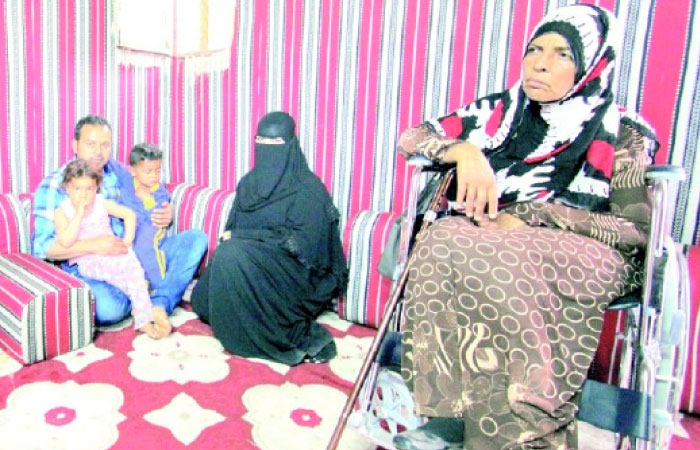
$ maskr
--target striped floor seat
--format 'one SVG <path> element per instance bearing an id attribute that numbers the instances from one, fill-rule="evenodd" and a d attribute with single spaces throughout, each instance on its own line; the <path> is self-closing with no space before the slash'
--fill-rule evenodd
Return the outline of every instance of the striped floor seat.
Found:
<path id="1" fill-rule="evenodd" d="M 86 285 L 50 264 L 24 253 L 0 254 L 0 348 L 21 363 L 28 364 L 49 358 L 84 347 L 92 341 L 94 329 L 94 305 L 90 291 Z"/>
<path id="2" fill-rule="evenodd" d="M 390 297 L 393 284 L 392 280 L 381 275 L 378 270 L 379 262 L 393 223 L 398 218 L 397 214 L 385 212 L 361 211 L 346 225 L 343 241 L 349 264 L 348 288 L 345 295 L 338 300 L 338 314 L 342 319 L 376 328 L 381 322 L 386 305 Z"/>

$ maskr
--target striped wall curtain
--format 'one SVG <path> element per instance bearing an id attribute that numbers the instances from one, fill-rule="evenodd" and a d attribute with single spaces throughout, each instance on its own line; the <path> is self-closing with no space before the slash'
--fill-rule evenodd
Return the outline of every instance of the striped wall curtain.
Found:
<path id="1" fill-rule="evenodd" d="M 527 36 L 542 15 L 572 0 L 239 0 L 229 71 L 197 76 L 188 64 L 176 60 L 166 69 L 117 66 L 112 25 L 114 10 L 111 0 L 0 0 L 0 85 L 5 92 L 0 93 L 0 192 L 31 193 L 42 177 L 72 157 L 71 142 L 75 120 L 88 113 L 102 114 L 113 124 L 114 157 L 123 162 L 131 145 L 146 140 L 165 149 L 165 178 L 172 182 L 189 182 L 229 189 L 252 167 L 252 139 L 257 121 L 269 110 L 288 110 L 297 120 L 300 140 L 310 165 L 327 186 L 346 221 L 360 210 L 400 211 L 405 203 L 409 170 L 395 151 L 398 134 L 409 126 L 454 109 L 480 95 L 505 88 L 517 80 Z M 618 68 L 617 98 L 620 104 L 640 112 L 657 130 L 662 146 L 658 160 L 684 166 L 694 176 L 679 190 L 674 226 L 675 235 L 685 243 L 700 243 L 698 212 L 700 201 L 700 90 L 699 85 L 700 35 L 690 32 L 700 20 L 695 0 L 601 0 L 592 2 L 615 11 L 624 24 L 625 37 Z"/>

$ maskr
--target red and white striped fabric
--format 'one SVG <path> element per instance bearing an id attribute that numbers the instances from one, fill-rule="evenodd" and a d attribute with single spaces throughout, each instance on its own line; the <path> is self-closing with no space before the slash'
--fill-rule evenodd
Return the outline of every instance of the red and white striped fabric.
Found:
<path id="1" fill-rule="evenodd" d="M 28 217 L 28 213 L 25 206 L 17 196 L 10 194 L 0 194 L 0 254 L 4 254 L 18 252 L 28 252 L 30 247 L 30 235 Z"/>
<path id="2" fill-rule="evenodd" d="M 81 348 L 92 342 L 94 330 L 94 304 L 89 288 L 80 281 L 54 266 L 24 253 L 0 254 L 0 348 L 20 362 L 27 364 L 43 360 Z"/>
<path id="3" fill-rule="evenodd" d="M 378 271 L 379 261 L 393 223 L 398 218 L 397 214 L 362 211 L 356 215 L 352 221 L 348 222 L 343 237 L 344 248 L 349 262 L 349 281 L 346 295 L 340 298 L 338 304 L 338 312 L 340 317 L 350 321 L 374 327 L 378 326 L 383 316 L 386 304 L 389 299 L 393 283 L 391 279 L 382 276 Z"/>
<path id="4" fill-rule="evenodd" d="M 0 0 L 0 82 L 7 94 L 0 97 L 0 192 L 31 193 L 42 178 L 72 157 L 71 141 L 76 118 L 92 112 L 106 116 L 113 125 L 115 158 L 124 162 L 133 143 L 147 141 L 164 148 L 164 175 L 170 183 L 188 183 L 231 190 L 253 164 L 252 137 L 258 120 L 269 110 L 284 109 L 297 119 L 297 133 L 310 166 L 331 191 L 345 223 L 360 210 L 401 212 L 406 200 L 408 169 L 396 152 L 396 138 L 407 127 L 452 110 L 490 92 L 501 91 L 518 79 L 525 42 L 537 20 L 560 5 L 579 2 L 536 0 L 462 0 L 455 2 L 408 0 L 305 1 L 297 0 L 239 0 L 229 70 L 197 76 L 188 62 L 177 61 L 165 68 L 120 67 L 116 62 L 115 36 L 111 31 L 115 10 L 112 0 L 52 2 L 41 0 Z M 612 9 L 622 23 L 624 37 L 616 77 L 617 103 L 642 114 L 657 130 L 661 144 L 658 160 L 700 169 L 700 98 L 695 91 L 700 69 L 700 33 L 692 33 L 700 21 L 700 12 L 693 0 L 649 1 L 581 0 Z M 700 193 L 696 188 L 700 170 L 689 170 L 692 181 L 681 186 L 674 230 L 684 243 L 700 242 L 698 215 Z"/>
<path id="5" fill-rule="evenodd" d="M 202 230 L 209 238 L 209 244 L 208 251 L 204 259 L 203 265 L 206 265 L 216 249 L 218 238 L 224 230 L 235 196 L 233 191 L 211 188 L 185 183 L 169 185 L 174 213 L 173 222 L 174 226 L 169 229 L 169 233 L 177 233 L 185 230 L 194 229 Z"/>
<path id="6" fill-rule="evenodd" d="M 690 330 L 688 356 L 684 388 L 681 399 L 681 409 L 688 412 L 695 413 L 700 413 L 700 246 L 694 246 L 689 249 L 688 254 L 688 262 L 690 278 L 690 307 L 691 311 L 690 322 Z"/>

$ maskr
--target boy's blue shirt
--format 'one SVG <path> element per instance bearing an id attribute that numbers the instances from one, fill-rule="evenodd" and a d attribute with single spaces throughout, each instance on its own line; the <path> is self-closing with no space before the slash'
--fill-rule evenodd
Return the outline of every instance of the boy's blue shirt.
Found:
<path id="1" fill-rule="evenodd" d="M 146 277 L 152 287 L 160 285 L 165 275 L 166 267 L 166 256 L 160 249 L 160 245 L 165 236 L 165 230 L 157 227 L 151 222 L 151 215 L 153 211 L 164 203 L 170 201 L 170 194 L 160 182 L 151 189 L 151 198 L 147 203 L 136 194 L 135 181 L 132 175 L 127 171 L 126 175 L 122 175 L 120 180 L 121 190 L 120 203 L 134 211 L 137 217 L 137 225 L 133 248 L 145 272 Z"/>
<path id="2" fill-rule="evenodd" d="M 165 202 L 170 202 L 170 195 L 166 188 L 160 182 L 151 193 L 156 203 L 147 207 L 143 200 L 136 195 L 133 176 L 127 171 L 120 175 L 121 194 L 119 202 L 133 210 L 137 216 L 137 222 L 140 224 L 146 222 L 150 224 L 150 216 L 154 209 L 158 208 Z"/>

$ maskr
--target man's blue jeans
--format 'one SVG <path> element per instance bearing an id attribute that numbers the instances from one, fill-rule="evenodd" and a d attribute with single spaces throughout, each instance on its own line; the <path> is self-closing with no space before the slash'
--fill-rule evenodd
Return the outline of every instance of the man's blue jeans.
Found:
<path id="1" fill-rule="evenodd" d="M 199 230 L 188 230 L 165 238 L 161 244 L 161 248 L 166 256 L 166 274 L 160 286 L 151 286 L 152 290 L 151 299 L 153 306 L 162 306 L 170 315 L 181 299 L 183 294 L 199 266 L 202 258 L 208 247 L 208 239 L 205 233 Z M 94 294 L 95 300 L 95 315 L 97 324 L 110 324 L 120 321 L 129 315 L 131 310 L 131 303 L 128 297 L 118 288 L 106 282 L 85 277 L 79 274 L 77 264 L 71 265 L 64 263 L 62 268 L 72 275 L 86 282 Z"/>

